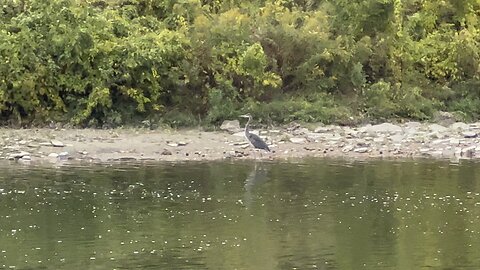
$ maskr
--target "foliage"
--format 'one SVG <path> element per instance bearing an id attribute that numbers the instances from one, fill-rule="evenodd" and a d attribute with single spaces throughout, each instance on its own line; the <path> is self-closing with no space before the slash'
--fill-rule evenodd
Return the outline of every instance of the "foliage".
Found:
<path id="1" fill-rule="evenodd" d="M 313 121 L 345 123 L 352 118 L 366 117 L 371 120 L 394 118 L 428 119 L 437 109 L 457 111 L 472 120 L 479 118 L 480 50 L 479 2 L 475 0 L 458 1 L 382 0 L 295 1 L 289 0 L 211 1 L 189 0 L 179 1 L 113 0 L 109 1 L 55 0 L 50 1 L 6 0 L 0 8 L 0 115 L 3 123 L 40 124 L 50 121 L 61 121 L 79 125 L 112 126 L 140 122 L 145 119 L 164 122 L 174 126 L 187 126 L 202 123 L 215 124 L 249 110 L 264 122 Z"/>

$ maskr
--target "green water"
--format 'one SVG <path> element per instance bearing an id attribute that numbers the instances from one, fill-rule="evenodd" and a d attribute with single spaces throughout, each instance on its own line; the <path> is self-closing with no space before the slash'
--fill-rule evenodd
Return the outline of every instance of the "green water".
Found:
<path id="1" fill-rule="evenodd" d="M 309 160 L 301 162 L 269 163 L 226 162 L 69 167 L 25 166 L 7 163 L 0 168 L 0 269 L 480 269 L 480 164 L 467 162 L 456 164 L 428 161 L 385 161 L 355 162 L 327 160 Z"/>

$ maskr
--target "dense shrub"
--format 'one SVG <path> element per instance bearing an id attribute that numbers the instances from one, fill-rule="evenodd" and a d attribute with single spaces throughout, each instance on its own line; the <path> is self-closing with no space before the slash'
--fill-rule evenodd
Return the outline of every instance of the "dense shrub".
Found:
<path id="1" fill-rule="evenodd" d="M 393 118 L 427 119 L 438 109 L 455 111 L 472 120 L 480 116 L 479 103 L 480 65 L 479 2 L 475 0 L 457 1 L 382 0 L 328 1 L 261 0 L 242 1 L 174 1 L 114 0 L 110 1 L 54 0 L 50 1 L 6 0 L 0 8 L 0 115 L 3 123 L 28 124 L 42 124 L 53 120 L 80 125 L 109 126 L 139 123 L 146 119 L 151 122 L 162 122 L 175 126 L 188 126 L 198 124 L 217 124 L 248 110 L 263 122 L 314 121 L 347 123 L 352 119 L 364 118 L 374 120 Z"/>

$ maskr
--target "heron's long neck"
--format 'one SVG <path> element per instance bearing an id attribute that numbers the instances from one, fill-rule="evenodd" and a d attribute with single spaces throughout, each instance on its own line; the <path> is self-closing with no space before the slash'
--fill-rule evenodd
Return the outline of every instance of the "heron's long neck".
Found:
<path id="1" fill-rule="evenodd" d="M 251 118 L 249 118 L 245 126 L 245 135 L 248 135 L 249 133 L 249 124 L 251 120 Z"/>

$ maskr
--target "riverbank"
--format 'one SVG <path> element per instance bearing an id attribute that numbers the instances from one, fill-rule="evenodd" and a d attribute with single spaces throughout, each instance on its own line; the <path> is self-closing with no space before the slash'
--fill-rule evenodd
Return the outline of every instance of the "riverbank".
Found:
<path id="1" fill-rule="evenodd" d="M 468 124 L 459 122 L 448 125 L 412 122 L 397 124 L 387 123 L 355 127 L 321 126 L 308 128 L 295 124 L 288 126 L 259 131 L 259 135 L 265 138 L 272 150 L 271 154 L 254 149 L 247 143 L 236 121 L 224 126 L 224 130 L 208 132 L 193 129 L 185 130 L 114 129 L 110 130 L 82 129 L 0 129 L 1 159 L 26 163 L 49 162 L 88 162 L 101 163 L 129 161 L 179 161 L 235 159 L 264 159 L 269 160 L 310 157 L 393 158 L 475 159 L 480 157 L 480 122 Z"/>

